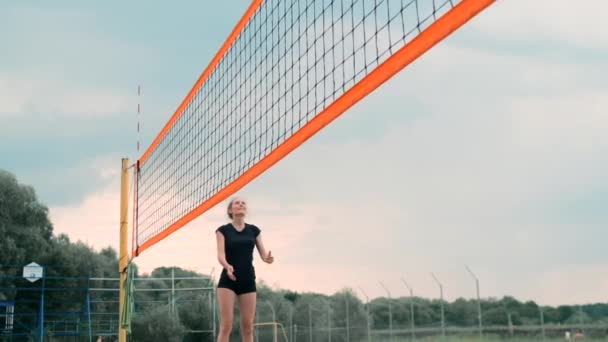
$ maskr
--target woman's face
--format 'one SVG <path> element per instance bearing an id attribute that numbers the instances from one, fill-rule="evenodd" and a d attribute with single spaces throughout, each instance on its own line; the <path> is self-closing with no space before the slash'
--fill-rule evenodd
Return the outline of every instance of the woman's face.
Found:
<path id="1" fill-rule="evenodd" d="M 232 201 L 231 208 L 229 209 L 229 213 L 234 217 L 243 217 L 245 216 L 247 212 L 247 208 L 245 200 L 241 198 L 236 198 Z"/>

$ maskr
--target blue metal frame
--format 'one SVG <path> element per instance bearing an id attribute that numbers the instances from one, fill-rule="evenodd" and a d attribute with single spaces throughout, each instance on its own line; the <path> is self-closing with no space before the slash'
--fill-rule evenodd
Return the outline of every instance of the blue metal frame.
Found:
<path id="1" fill-rule="evenodd" d="M 118 292 L 112 292 L 111 299 L 107 298 L 107 293 L 101 298 L 95 296 L 101 294 L 95 290 L 101 287 L 95 285 L 95 281 L 107 281 L 98 279 L 92 281 L 90 277 L 69 277 L 47 276 L 47 267 L 44 266 L 43 276 L 35 283 L 29 283 L 23 277 L 14 275 L 0 276 L 0 293 L 5 293 L 6 300 L 0 301 L 0 307 L 14 306 L 12 328 L 9 332 L 4 326 L 0 331 L 0 339 L 14 337 L 29 336 L 39 341 L 44 341 L 45 336 L 77 336 L 88 337 L 88 342 L 94 342 L 94 336 L 118 336 Z"/>

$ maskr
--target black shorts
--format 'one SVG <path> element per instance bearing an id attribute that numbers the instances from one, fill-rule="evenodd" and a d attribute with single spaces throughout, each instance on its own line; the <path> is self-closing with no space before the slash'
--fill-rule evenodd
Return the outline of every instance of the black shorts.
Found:
<path id="1" fill-rule="evenodd" d="M 237 296 L 248 293 L 257 292 L 255 276 L 238 276 L 236 281 L 231 280 L 227 275 L 225 269 L 221 274 L 217 288 L 226 288 L 232 290 Z"/>

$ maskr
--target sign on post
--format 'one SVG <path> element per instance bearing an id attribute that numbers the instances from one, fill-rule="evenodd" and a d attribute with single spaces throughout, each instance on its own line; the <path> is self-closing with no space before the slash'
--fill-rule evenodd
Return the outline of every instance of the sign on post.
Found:
<path id="1" fill-rule="evenodd" d="M 33 283 L 42 278 L 43 274 L 43 267 L 34 262 L 33 262 L 23 267 L 23 277 L 29 281 Z"/>

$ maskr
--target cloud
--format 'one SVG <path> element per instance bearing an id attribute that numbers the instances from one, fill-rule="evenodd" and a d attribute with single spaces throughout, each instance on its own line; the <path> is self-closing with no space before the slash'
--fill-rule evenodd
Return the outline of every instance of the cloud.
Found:
<path id="1" fill-rule="evenodd" d="M 228 201 L 224 201 L 167 238 L 144 252 L 138 257 L 141 262 L 151 266 L 157 263 L 169 263 L 176 262 L 194 266 L 200 263 L 205 265 L 212 264 L 217 264 L 215 234 L 215 228 L 228 222 L 225 212 Z M 248 221 L 257 225 L 261 228 L 265 243 L 277 255 L 283 255 L 284 260 L 290 258 L 293 254 L 283 252 L 295 245 L 314 228 L 314 217 L 309 216 L 308 211 L 303 208 L 297 208 L 290 210 L 289 214 L 285 214 L 282 203 L 264 197 L 259 194 L 255 195 L 244 192 L 239 195 L 246 197 L 248 202 L 255 203 L 250 210 Z M 163 260 L 161 256 L 172 255 L 172 257 Z M 174 253 L 179 249 L 184 253 Z"/>
<path id="2" fill-rule="evenodd" d="M 98 250 L 110 246 L 118 250 L 119 226 L 119 193 L 113 189 L 107 188 L 93 194 L 89 195 L 78 205 L 71 205 L 52 207 L 49 209 L 51 221 L 53 222 L 55 234 L 67 234 L 71 240 L 85 242 L 89 245 Z"/>
<path id="3" fill-rule="evenodd" d="M 580 62 L 538 57 L 538 48 L 491 49 L 471 43 L 476 33 L 503 44 L 527 38 L 585 47 L 584 51 L 599 52 L 605 45 L 604 37 L 591 32 L 592 24 L 568 21 L 579 11 L 604 6 L 598 1 L 575 7 L 565 1 L 499 2 L 454 36 L 440 44 L 240 192 L 249 200 L 252 213 L 251 220 L 263 229 L 265 239 L 278 261 L 272 266 L 257 264 L 260 278 L 278 286 L 303 291 L 334 291 L 344 286 L 361 286 L 372 296 L 384 295 L 377 281 L 382 280 L 396 296 L 407 293 L 398 280 L 403 275 L 419 295 L 437 297 L 437 289 L 429 273 L 433 270 L 445 284 L 447 298 L 474 297 L 474 286 L 463 265 L 470 264 L 482 281 L 482 297 L 508 295 L 539 300 L 547 304 L 600 301 L 606 290 L 606 280 L 599 275 L 606 266 L 604 249 L 606 217 L 601 204 L 606 201 L 607 139 L 607 89 L 602 78 L 608 66 L 604 61 Z M 137 257 L 136 262 L 146 270 L 170 264 L 205 272 L 216 265 L 214 229 L 226 221 L 222 204 Z M 118 187 L 116 183 L 89 194 L 81 204 L 50 208 L 56 229 L 101 245 L 118 243 Z M 548 13 L 553 16 L 551 20 L 537 20 Z M 590 210 L 566 210 L 578 206 Z"/>
<path id="4" fill-rule="evenodd" d="M 134 111 L 133 96 L 118 91 L 109 87 L 105 89 L 93 86 L 85 86 L 81 84 L 41 75 L 29 77 L 22 75 L 10 75 L 0 73 L 0 117 L 7 119 L 17 116 L 30 116 L 35 113 L 53 117 L 64 116 L 95 116 L 99 115 L 114 116 L 122 113 Z"/>
<path id="5" fill-rule="evenodd" d="M 125 92 L 123 87 L 107 84 L 108 76 L 116 74 L 127 67 L 121 55 L 132 55 L 138 48 L 127 44 L 118 37 L 113 37 L 99 30 L 99 21 L 93 13 L 73 8 L 40 8 L 23 4 L 7 5 L 0 16 L 5 26 L 12 28 L 4 32 L 19 32 L 2 37 L 6 53 L 3 65 L 0 69 L 0 117 L 7 117 L 11 118 L 35 115 L 58 117 L 65 115 L 74 116 L 115 115 L 133 110 L 134 106 L 130 102 L 133 97 Z"/>
<path id="6" fill-rule="evenodd" d="M 112 34 L 111 21 L 106 21 L 94 10 L 86 9 L 81 6 L 63 6 L 59 4 L 49 7 L 20 4 L 6 4 L 0 13 L 0 21 L 5 29 L 0 32 L 0 38 L 3 42 L 3 63 L 0 67 L 0 117 L 8 117 L 41 116 L 57 118 L 80 116 L 116 116 L 135 111 L 135 88 L 142 79 L 134 80 L 137 73 L 157 67 L 158 57 L 138 41 L 127 41 L 123 35 Z"/>
<path id="7" fill-rule="evenodd" d="M 498 36 L 502 39 L 525 41 L 561 42 L 570 45 L 574 48 L 586 48 L 595 49 L 608 47 L 608 37 L 604 34 L 603 23 L 603 15 L 608 9 L 608 4 L 600 0 L 586 1 L 580 4 L 565 0 L 540 0 L 534 1 L 518 0 L 498 1 L 479 19 L 471 23 L 471 29 L 489 36 Z"/>
<path id="8" fill-rule="evenodd" d="M 144 252 L 134 260 L 145 272 L 164 265 L 170 266 L 174 265 L 207 273 L 218 264 L 216 254 L 215 229 L 228 221 L 225 215 L 226 203 L 222 203 Z M 118 250 L 119 238 L 119 220 L 120 196 L 117 182 L 112 182 L 109 186 L 90 194 L 80 204 L 51 207 L 50 213 L 56 234 L 65 233 L 75 240 L 82 240 L 97 249 L 111 246 Z M 262 228 L 265 244 L 273 250 L 275 255 L 280 256 L 285 260 L 289 260 L 290 254 L 285 252 L 294 245 L 314 226 L 307 212 L 303 211 L 289 215 L 284 215 L 281 204 L 262 198 L 252 196 L 247 198 L 255 203 L 257 208 L 261 208 L 260 212 L 252 208 L 251 219 Z M 129 221 L 132 222 L 132 204 L 130 202 Z M 129 243 L 129 251 L 131 247 L 131 226 L 130 224 Z M 299 223 L 294 225 L 293 220 Z"/>
<path id="9" fill-rule="evenodd" d="M 400 185 L 409 180 L 420 179 L 446 196 L 474 195 L 477 190 L 483 196 L 494 190 L 518 196 L 537 189 L 526 181 L 540 182 L 539 188 L 554 186 L 554 178 L 545 176 L 549 162 L 557 166 L 572 165 L 573 161 L 597 163 L 602 160 L 581 159 L 582 156 L 593 156 L 604 149 L 607 142 L 602 133 L 608 125 L 608 117 L 601 109 L 605 104 L 604 88 L 573 90 L 566 78 L 584 79 L 589 72 L 583 67 L 539 62 L 522 58 L 514 59 L 469 49 L 449 46 L 444 47 L 403 72 L 304 145 L 271 173 L 272 177 L 283 178 L 291 187 L 277 187 L 278 193 L 283 189 L 300 189 L 294 181 L 300 179 L 314 182 L 345 184 L 345 192 L 359 190 L 349 184 L 358 179 L 357 186 L 369 191 L 378 186 Z M 538 95 L 527 81 L 532 73 L 537 88 L 545 90 Z M 569 167 L 577 172 L 593 169 L 581 163 Z M 480 66 L 492 66 L 492 73 L 475 73 Z M 470 180 L 474 188 L 465 191 L 470 185 L 457 179 Z M 562 77 L 554 73 L 559 69 L 567 70 Z M 368 128 L 352 134 L 352 128 Z M 413 181 L 412 188 L 420 187 L 419 183 Z M 568 172 L 564 168 L 554 172 Z"/>
<path id="10" fill-rule="evenodd" d="M 385 226 L 362 231 L 355 222 L 365 225 L 382 220 L 364 215 L 352 216 L 352 208 L 336 206 L 328 208 L 291 205 L 291 215 L 284 215 L 282 204 L 244 193 L 252 207 L 250 221 L 262 227 L 266 246 L 272 249 L 277 261 L 274 265 L 264 265 L 255 255 L 258 278 L 275 287 L 301 291 L 313 291 L 332 293 L 349 286 L 358 292 L 360 288 L 372 297 L 386 295 L 378 282 L 382 280 L 394 297 L 408 295 L 399 278 L 403 277 L 413 286 L 416 295 L 432 298 L 437 297 L 436 286 L 430 275 L 431 270 L 437 274 L 445 286 L 445 299 L 452 300 L 461 297 L 474 297 L 473 283 L 464 268 L 464 262 L 470 262 L 482 285 L 482 297 L 513 295 L 520 299 L 533 299 L 545 304 L 579 303 L 598 301 L 596 293 L 603 293 L 608 284 L 601 277 L 602 264 L 575 264 L 563 262 L 536 270 L 530 270 L 516 265 L 532 255 L 518 255 L 517 250 L 510 249 L 505 256 L 508 262 L 502 265 L 491 255 L 488 261 L 454 255 L 433 248 L 434 238 L 426 237 L 405 241 Z M 213 230 L 225 222 L 224 203 L 144 252 L 134 260 L 142 272 L 148 273 L 159 266 L 176 266 L 204 273 L 214 272 L 217 278 L 220 271 L 217 261 Z M 118 249 L 118 193 L 114 186 L 90 196 L 80 206 L 51 208 L 51 216 L 57 233 L 66 233 L 74 240 L 82 240 L 97 249 L 110 245 Z M 410 230 L 411 226 L 401 224 L 398 228 L 420 235 L 433 233 L 432 226 L 417 232 Z M 538 253 L 544 250 L 529 240 L 530 236 L 516 236 Z M 452 244 L 464 243 L 466 237 L 457 233 L 452 239 Z M 420 241 L 424 242 L 421 248 L 427 252 L 412 248 Z M 563 293 L 578 294 L 565 300 Z M 472 247 L 461 245 L 458 249 L 467 249 Z M 261 214 L 256 208 L 265 208 Z M 535 254 L 531 262 L 540 256 Z"/>
<path id="11" fill-rule="evenodd" d="M 565 222 L 558 218 L 562 209 L 555 202 L 577 203 L 593 208 L 605 197 L 592 195 L 607 186 L 603 171 L 608 165 L 604 155 L 608 141 L 603 133 L 608 129 L 608 117 L 601 108 L 606 107 L 606 88 L 583 83 L 585 79 L 594 77 L 585 66 L 542 62 L 526 57 L 512 58 L 452 45 L 441 47 L 364 101 L 252 184 L 250 191 L 264 193 L 297 205 L 314 203 L 317 210 L 308 214 L 330 219 L 317 222 L 315 234 L 300 241 L 299 253 L 322 272 L 327 262 L 342 269 L 354 264 L 366 265 L 376 273 L 391 274 L 393 279 L 401 272 L 418 274 L 412 282 L 423 282 L 431 269 L 445 273 L 471 263 L 484 272 L 487 295 L 515 294 L 532 299 L 538 292 L 515 284 L 514 279 L 529 285 L 534 274 L 569 262 L 572 255 L 563 251 L 576 248 L 579 262 L 593 262 L 601 259 L 601 227 L 608 219 L 601 209 L 580 212 Z M 585 295 L 586 300 L 598 300 L 601 287 Z M 544 284 L 553 293 L 559 293 L 559 283 Z M 556 304 L 561 299 L 557 295 L 543 299 Z M 454 294 L 465 293 L 466 285 L 461 285 Z M 595 236 L 594 241 L 583 242 L 585 236 Z M 361 127 L 363 138 L 352 131 Z M 314 252 L 305 249 L 314 245 Z M 489 72 L 474 72 L 481 68 Z"/>
<path id="12" fill-rule="evenodd" d="M 37 192 L 41 200 L 45 203 L 51 206 L 67 206 L 80 205 L 83 200 L 92 193 L 108 187 L 115 186 L 117 190 L 120 187 L 115 183 L 120 180 L 120 157 L 113 155 L 105 155 L 107 156 L 91 157 L 76 160 L 70 160 L 57 166 L 49 166 L 42 170 L 39 168 L 34 168 L 29 172 L 25 172 L 18 175 L 28 184 L 39 183 L 44 186 L 37 186 Z"/>
<path id="13" fill-rule="evenodd" d="M 538 302 L 543 303 L 547 302 L 551 303 L 555 302 L 554 298 L 563 298 L 561 302 L 564 304 L 576 304 L 597 302 L 602 300 L 592 294 L 601 293 L 605 293 L 608 289 L 608 277 L 606 274 L 607 264 L 599 263 L 578 264 L 576 263 L 565 263 L 544 271 L 533 277 L 534 282 L 530 284 L 533 292 L 538 294 L 537 297 Z"/>

